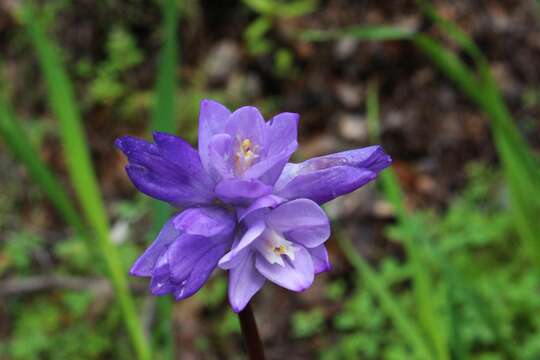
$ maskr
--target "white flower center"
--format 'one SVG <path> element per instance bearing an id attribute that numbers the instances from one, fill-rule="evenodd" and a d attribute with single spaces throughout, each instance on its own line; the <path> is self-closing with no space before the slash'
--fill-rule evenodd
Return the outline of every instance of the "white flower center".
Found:
<path id="1" fill-rule="evenodd" d="M 294 243 L 287 240 L 275 231 L 271 229 L 267 228 L 261 237 L 260 241 L 255 245 L 258 250 L 270 264 L 278 264 L 285 267 L 284 259 L 283 256 L 287 256 L 290 260 L 294 260 L 296 251 L 298 250 Z"/>
<path id="2" fill-rule="evenodd" d="M 235 154 L 235 166 L 237 175 L 243 174 L 256 160 L 260 156 L 257 154 L 258 146 L 254 144 L 251 140 L 246 138 L 238 142 L 238 149 Z"/>

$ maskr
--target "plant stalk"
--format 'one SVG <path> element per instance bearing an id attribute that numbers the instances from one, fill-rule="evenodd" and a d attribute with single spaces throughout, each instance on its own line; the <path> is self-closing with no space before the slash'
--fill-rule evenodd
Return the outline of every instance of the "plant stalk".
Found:
<path id="1" fill-rule="evenodd" d="M 244 340 L 247 349 L 249 360 L 265 360 L 264 349 L 262 343 L 260 339 L 258 330 L 254 316 L 249 302 L 244 309 L 238 314 L 240 322 L 242 332 Z"/>

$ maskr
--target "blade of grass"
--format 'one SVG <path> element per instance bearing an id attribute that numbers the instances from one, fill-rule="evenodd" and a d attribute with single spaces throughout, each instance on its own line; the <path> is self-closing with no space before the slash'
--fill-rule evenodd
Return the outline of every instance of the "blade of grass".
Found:
<path id="1" fill-rule="evenodd" d="M 76 104 L 71 82 L 63 66 L 57 46 L 48 38 L 35 10 L 29 2 L 25 2 L 22 8 L 21 19 L 27 31 L 30 40 L 36 52 L 45 80 L 50 106 L 58 119 L 61 138 L 64 148 L 64 153 L 70 176 L 87 222 L 97 239 L 96 243 L 107 266 L 110 278 L 121 309 L 125 325 L 136 354 L 139 359 L 150 360 L 150 350 L 146 341 L 141 323 L 136 312 L 134 301 L 129 291 L 126 274 L 117 250 L 110 238 L 110 234 L 106 211 L 93 168 L 79 110 Z"/>
<path id="2" fill-rule="evenodd" d="M 499 153 L 510 191 L 510 199 L 518 232 L 528 250 L 538 258 L 540 254 L 540 225 L 535 219 L 540 210 L 540 202 L 538 198 L 530 195 L 539 191 L 540 187 L 540 179 L 539 162 L 534 157 L 532 151 L 517 129 L 497 84 L 492 74 L 488 61 L 467 33 L 461 30 L 458 25 L 439 16 L 431 2 L 427 0 L 417 0 L 425 14 L 451 38 L 457 42 L 473 59 L 478 73 L 478 82 L 479 94 L 473 98 L 476 103 L 492 120 L 492 129 L 497 149 Z"/>
<path id="3" fill-rule="evenodd" d="M 176 106 L 175 101 L 177 88 L 176 73 L 178 47 L 177 28 L 178 17 L 176 4 L 174 0 L 163 0 L 162 11 L 163 23 L 162 27 L 163 37 L 163 46 L 159 58 L 156 83 L 151 121 L 151 126 L 152 131 L 159 131 L 163 132 L 174 133 L 176 116 L 175 111 Z M 156 201 L 154 204 L 154 226 L 153 233 L 159 230 L 170 214 L 170 207 L 165 203 Z"/>
<path id="4" fill-rule="evenodd" d="M 385 282 L 358 253 L 351 241 L 345 236 L 337 224 L 334 224 L 334 230 L 335 236 L 344 254 L 348 260 L 356 270 L 362 279 L 367 291 L 371 292 L 378 300 L 382 309 L 390 319 L 403 338 L 408 342 L 416 356 L 415 359 L 433 359 L 432 355 L 428 345 L 426 344 L 416 323 L 410 319 L 399 303 L 395 301 L 392 295 L 385 285 Z"/>
<path id="5" fill-rule="evenodd" d="M 11 152 L 24 163 L 36 183 L 38 183 L 48 196 L 53 204 L 68 224 L 74 227 L 77 232 L 84 235 L 84 223 L 63 187 L 54 175 L 41 159 L 39 153 L 30 142 L 19 122 L 15 117 L 6 100 L 0 96 L 0 134 L 4 140 Z"/>
<path id="6" fill-rule="evenodd" d="M 297 0 L 285 2 L 286 1 L 264 0 L 243 0 L 243 3 L 254 11 L 262 15 L 267 16 L 282 17 L 284 18 L 301 16 L 314 11 L 318 5 L 318 0 Z"/>
<path id="7" fill-rule="evenodd" d="M 305 30 L 300 32 L 299 35 L 300 39 L 306 41 L 325 41 L 342 38 L 346 36 L 352 37 L 364 40 L 375 41 L 406 40 L 414 36 L 415 31 L 406 28 L 394 26 L 382 26 L 354 26 L 342 29 L 330 30 Z"/>
<path id="8" fill-rule="evenodd" d="M 430 19 L 461 47 L 465 49 L 475 62 L 477 64 L 481 62 L 487 63 L 481 51 L 470 37 L 454 23 L 443 18 L 438 14 L 435 8 L 429 0 L 417 0 L 416 2 L 425 15 Z"/>
<path id="9" fill-rule="evenodd" d="M 179 52 L 177 30 L 178 18 L 176 0 L 164 0 L 162 4 L 162 31 L 163 43 L 159 59 L 154 97 L 154 102 L 151 121 L 151 130 L 171 133 L 175 132 L 176 107 L 175 103 L 177 87 L 176 72 Z M 173 302 L 170 297 L 160 297 L 157 304 L 157 316 L 159 320 L 153 335 L 153 347 L 163 349 L 165 358 L 174 359 L 174 346 L 172 316 Z M 154 201 L 153 206 L 153 224 L 150 238 L 155 236 L 171 214 L 171 207 L 164 202 Z"/>
<path id="10" fill-rule="evenodd" d="M 429 57 L 442 73 L 448 76 L 453 81 L 470 97 L 476 102 L 482 98 L 481 89 L 477 81 L 476 75 L 452 52 L 444 47 L 427 35 L 418 33 L 412 40 L 415 45 L 428 57 Z"/>
<path id="11" fill-rule="evenodd" d="M 383 171 L 380 175 L 380 180 L 384 194 L 396 211 L 398 220 L 408 231 L 404 244 L 412 274 L 412 284 L 419 321 L 424 331 L 425 336 L 429 338 L 437 359 L 450 359 L 450 351 L 448 347 L 448 339 L 445 331 L 446 325 L 441 314 L 437 312 L 437 307 L 433 280 L 428 267 L 423 260 L 423 252 L 419 247 L 421 241 L 425 247 L 429 244 L 416 230 L 416 224 L 406 211 L 404 196 L 396 175 L 392 168 Z M 379 105 L 377 87 L 375 83 L 369 83 L 367 95 L 367 114 L 368 128 L 372 131 L 369 136 L 378 143 Z"/>
<path id="12" fill-rule="evenodd" d="M 444 281 L 448 286 L 448 300 L 450 319 L 449 334 L 448 338 L 451 345 L 453 358 L 460 359 L 465 359 L 469 358 L 467 345 L 463 340 L 460 327 L 460 316 L 455 306 L 455 291 L 461 291 L 473 305 L 477 313 L 481 315 L 485 322 L 495 335 L 507 356 L 511 359 L 515 357 L 513 350 L 505 343 L 490 303 L 481 297 L 469 283 L 469 279 L 458 271 L 452 264 L 447 261 L 437 248 L 432 247 L 429 253 L 430 261 L 438 265 L 443 275 Z M 380 180 L 384 194 L 396 210 L 398 221 L 408 221 L 410 215 L 405 209 L 403 191 L 395 173 L 391 167 L 380 174 Z M 367 94 L 367 112 L 368 130 L 370 137 L 373 141 L 378 142 L 379 126 L 379 107 L 376 83 L 370 83 Z M 412 226 L 411 238 L 416 239 L 422 238 L 423 230 L 416 226 Z"/>
<path id="13" fill-rule="evenodd" d="M 529 195 L 540 192 L 540 177 L 538 169 L 538 162 L 533 156 L 531 150 L 517 129 L 490 71 L 488 63 L 483 61 L 477 64 L 480 70 L 479 76 L 474 75 L 458 57 L 427 36 L 423 35 L 417 35 L 414 40 L 415 44 L 438 66 L 440 70 L 458 85 L 489 117 L 496 147 L 500 157 L 503 169 L 509 188 L 509 195 L 517 230 L 532 260 L 539 266 L 540 262 L 540 224 L 537 220 L 537 215 L 540 211 L 540 202 L 538 198 Z"/>
<path id="14" fill-rule="evenodd" d="M 442 29 L 471 55 L 475 61 L 476 71 L 471 70 L 458 56 L 424 33 L 401 33 L 402 28 L 384 26 L 385 32 L 394 33 L 395 37 L 373 36 L 373 27 L 356 27 L 334 30 L 315 30 L 305 31 L 300 34 L 301 38 L 312 41 L 325 41 L 350 36 L 364 40 L 410 40 L 450 79 L 490 118 L 496 147 L 502 163 L 503 169 L 509 188 L 511 207 L 515 218 L 516 228 L 531 259 L 536 265 L 540 267 L 540 223 L 536 219 L 540 209 L 540 198 L 529 195 L 540 192 L 540 175 L 539 164 L 532 151 L 517 129 L 490 71 L 488 63 L 472 40 L 455 25 L 433 14 L 432 8 L 428 8 L 431 18 L 436 22 L 441 24 Z"/>

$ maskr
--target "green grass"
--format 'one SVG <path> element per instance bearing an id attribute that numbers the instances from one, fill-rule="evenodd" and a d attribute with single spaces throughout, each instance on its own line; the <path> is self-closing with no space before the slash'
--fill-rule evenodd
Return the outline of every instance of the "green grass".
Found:
<path id="1" fill-rule="evenodd" d="M 67 223 L 75 228 L 81 235 L 85 233 L 84 226 L 84 221 L 80 216 L 75 206 L 59 181 L 53 173 L 41 159 L 38 151 L 30 142 L 23 128 L 20 124 L 21 120 L 16 118 L 6 99 L 0 96 L 0 134 L 11 152 L 21 160 L 28 170 L 35 182 L 38 183 Z"/>
<path id="2" fill-rule="evenodd" d="M 394 26 L 353 26 L 342 29 L 328 30 L 318 30 L 314 29 L 301 31 L 299 34 L 300 39 L 306 41 L 319 42 L 333 40 L 345 37 L 353 37 L 368 41 L 381 41 L 404 40 L 408 40 L 414 37 L 416 33 L 408 29 Z"/>
<path id="3" fill-rule="evenodd" d="M 163 20 L 162 31 L 163 43 L 158 64 L 156 84 L 154 92 L 154 101 L 151 120 L 151 130 L 170 133 L 174 133 L 176 129 L 177 87 L 176 73 L 177 69 L 179 46 L 177 33 L 178 27 L 178 17 L 176 4 L 174 0 L 164 0 L 162 6 L 162 16 Z M 164 354 L 165 358 L 174 359 L 174 341 L 172 319 L 173 300 L 169 297 L 163 297 L 158 299 L 157 315 L 159 320 L 153 335 L 154 347 Z M 160 201 L 153 201 L 153 225 L 149 237 L 153 239 L 171 214 L 171 209 L 169 205 Z"/>
<path id="4" fill-rule="evenodd" d="M 59 121 L 59 128 L 65 157 L 72 184 L 75 190 L 85 218 L 90 230 L 96 239 L 96 244 L 108 270 L 110 280 L 114 288 L 135 353 L 139 359 L 150 359 L 150 350 L 143 331 L 142 325 L 138 317 L 133 298 L 129 291 L 126 272 L 119 257 L 118 251 L 111 241 L 106 209 L 103 200 L 92 165 L 89 148 L 84 132 L 82 119 L 75 98 L 72 84 L 64 68 L 59 49 L 47 35 L 35 9 L 28 3 L 22 7 L 21 19 L 38 57 L 46 85 L 48 98 L 51 109 Z"/>
<path id="5" fill-rule="evenodd" d="M 354 246 L 339 227 L 335 223 L 333 227 L 335 236 L 346 257 L 356 270 L 359 276 L 362 280 L 366 290 L 373 294 L 374 297 L 378 299 L 381 309 L 388 317 L 403 339 L 405 339 L 418 359 L 432 359 L 432 352 L 416 322 L 411 319 L 404 308 L 400 304 L 385 285 L 385 282 L 358 253 Z"/>
<path id="6" fill-rule="evenodd" d="M 460 45 L 474 60 L 474 67 L 469 67 L 454 53 L 425 33 L 411 31 L 401 27 L 383 26 L 357 26 L 334 30 L 308 30 L 301 33 L 300 38 L 311 41 L 327 41 L 348 36 L 368 41 L 409 40 L 444 74 L 489 117 L 495 145 L 501 161 L 504 174 L 508 185 L 509 195 L 516 226 L 521 238 L 524 249 L 529 255 L 531 261 L 540 267 L 540 223 L 537 219 L 540 208 L 540 198 L 529 195 L 540 192 L 540 173 L 538 160 L 518 130 L 490 70 L 489 64 L 472 39 L 456 25 L 438 16 L 428 2 L 422 2 L 422 7 L 429 18 L 449 37 Z"/>
<path id="7" fill-rule="evenodd" d="M 417 225 L 405 207 L 405 198 L 394 169 L 390 168 L 383 171 L 379 177 L 382 189 L 386 198 L 392 205 L 396 212 L 398 222 L 402 224 L 405 231 L 403 244 L 405 248 L 412 272 L 412 284 L 419 323 L 424 331 L 424 335 L 429 341 L 437 359 L 450 359 L 450 351 L 448 345 L 448 335 L 446 331 L 447 326 L 437 308 L 434 286 L 433 274 L 426 270 L 428 264 L 424 261 L 425 251 L 421 248 L 426 246 L 428 242 L 417 229 Z M 367 99 L 367 119 L 371 137 L 375 142 L 379 142 L 378 136 L 379 112 L 378 91 L 375 83 L 371 83 L 368 88 Z"/>

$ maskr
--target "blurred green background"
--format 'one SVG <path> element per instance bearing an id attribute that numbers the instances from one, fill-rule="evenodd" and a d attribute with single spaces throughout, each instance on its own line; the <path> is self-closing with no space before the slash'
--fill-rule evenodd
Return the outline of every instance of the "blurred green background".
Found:
<path id="1" fill-rule="evenodd" d="M 333 222 L 333 234 L 328 243 L 334 271 L 319 275 L 313 287 L 299 295 L 269 284 L 255 297 L 253 305 L 269 359 L 540 359 L 540 170 L 537 152 L 540 147 L 540 4 L 535 1 L 485 1 L 249 0 L 131 0 L 54 0 L 40 1 L 11 0 L 0 3 L 0 359 L 245 359 L 237 318 L 226 302 L 227 276 L 219 270 L 197 295 L 180 303 L 147 295 L 147 281 L 126 276 L 129 266 L 156 234 L 172 210 L 136 192 L 123 171 L 124 159 L 112 145 L 117 136 L 129 134 L 148 138 L 151 130 L 172 131 L 195 145 L 199 100 L 213 97 L 232 108 L 250 103 L 259 107 L 267 119 L 282 110 L 301 113 L 297 160 L 380 142 L 395 161 L 392 168 L 382 173 L 377 182 L 328 204 L 326 210 Z"/>

